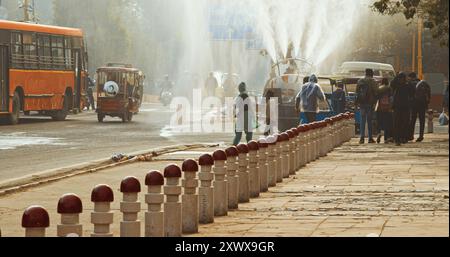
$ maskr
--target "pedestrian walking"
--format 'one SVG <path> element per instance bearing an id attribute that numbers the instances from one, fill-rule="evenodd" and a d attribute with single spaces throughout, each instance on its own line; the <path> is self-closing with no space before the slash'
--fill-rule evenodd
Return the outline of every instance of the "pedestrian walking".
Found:
<path id="1" fill-rule="evenodd" d="M 394 92 L 393 99 L 394 123 L 394 139 L 397 146 L 408 142 L 409 130 L 408 132 L 409 127 L 408 120 L 409 122 L 410 96 L 410 91 L 408 87 L 406 75 L 404 72 L 400 72 L 391 84 L 395 83 L 390 87 L 396 88 Z"/>
<path id="2" fill-rule="evenodd" d="M 378 99 L 376 107 L 377 116 L 377 120 L 379 132 L 377 139 L 377 143 L 380 143 L 384 132 L 384 143 L 388 143 L 392 142 L 393 135 L 392 131 L 393 125 L 393 111 L 392 107 L 393 101 L 393 94 L 392 90 L 389 85 L 389 81 L 387 78 L 383 78 L 382 83 L 378 89 L 377 98 Z"/>
<path id="3" fill-rule="evenodd" d="M 322 89 L 318 83 L 318 79 L 316 75 L 312 74 L 309 78 L 309 82 L 304 85 L 299 93 L 296 98 L 296 103 L 300 103 L 296 107 L 298 112 L 304 112 L 308 123 L 316 122 L 316 117 L 319 112 L 319 108 L 318 101 L 325 101 L 325 97 L 324 93 Z"/>
<path id="4" fill-rule="evenodd" d="M 365 77 L 359 80 L 357 84 L 356 95 L 356 105 L 359 106 L 360 111 L 361 115 L 360 130 L 361 137 L 360 138 L 360 144 L 365 144 L 365 136 L 366 122 L 368 127 L 368 133 L 369 143 L 375 143 L 373 136 L 373 128 L 372 124 L 374 108 L 377 100 L 376 95 L 378 89 L 375 81 L 373 77 L 375 72 L 371 69 L 366 69 L 366 73 Z"/>
<path id="5" fill-rule="evenodd" d="M 242 138 L 242 135 L 245 131 L 247 143 L 251 141 L 253 137 L 254 125 L 256 117 L 255 108 L 254 109 L 255 104 L 249 96 L 247 92 L 247 88 L 245 83 L 241 83 L 239 86 L 239 90 L 240 94 L 236 97 L 234 109 L 235 109 L 236 124 L 235 133 L 235 137 L 233 143 L 234 146 L 237 146 L 240 142 Z"/>
<path id="6" fill-rule="evenodd" d="M 345 113 L 346 99 L 346 94 L 344 90 L 344 84 L 342 83 L 338 83 L 336 87 L 336 89 L 332 94 L 331 98 L 333 111 L 337 114 Z"/>
<path id="7" fill-rule="evenodd" d="M 416 126 L 417 118 L 419 118 L 420 128 L 419 137 L 415 142 L 421 142 L 424 140 L 425 120 L 425 114 L 428 109 L 431 99 L 431 87 L 426 81 L 422 80 L 423 81 L 419 81 L 415 87 L 415 91 L 413 103 L 413 109 L 412 116 L 410 124 L 410 138 L 414 139 L 415 128 Z M 410 77 L 417 78 L 417 74 L 411 72 Z"/>

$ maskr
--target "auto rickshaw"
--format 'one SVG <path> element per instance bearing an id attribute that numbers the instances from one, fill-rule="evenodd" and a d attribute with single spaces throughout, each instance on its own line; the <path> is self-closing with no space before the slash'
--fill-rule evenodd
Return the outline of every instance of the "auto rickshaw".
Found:
<path id="1" fill-rule="evenodd" d="M 145 77 L 141 71 L 127 64 L 116 64 L 110 63 L 105 67 L 97 68 L 97 113 L 99 122 L 103 122 L 106 116 L 117 117 L 121 118 L 123 123 L 132 121 L 133 115 L 138 113 L 142 103 L 143 95 L 143 84 Z"/>

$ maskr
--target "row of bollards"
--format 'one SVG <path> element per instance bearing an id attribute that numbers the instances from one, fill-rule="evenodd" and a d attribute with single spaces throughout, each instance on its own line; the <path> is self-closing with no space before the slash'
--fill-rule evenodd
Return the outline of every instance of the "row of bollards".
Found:
<path id="1" fill-rule="evenodd" d="M 318 122 L 302 125 L 280 134 L 221 150 L 215 151 L 212 155 L 204 154 L 197 161 L 191 159 L 184 161 L 181 168 L 174 164 L 167 166 L 162 174 L 158 171 L 150 171 L 145 178 L 145 186 L 147 186 L 144 234 L 145 237 L 177 237 L 187 234 L 198 233 L 199 225 L 213 223 L 215 217 L 226 216 L 230 210 L 238 210 L 239 204 L 246 203 L 293 175 L 307 164 L 327 155 L 332 150 L 355 136 L 353 114 L 346 113 Z M 121 182 L 120 190 L 123 195 L 119 208 L 124 217 L 120 223 L 120 237 L 138 237 L 142 235 L 141 224 L 137 217 L 141 211 L 139 196 L 141 189 L 140 181 L 134 177 L 127 177 Z M 91 201 L 95 204 L 91 216 L 93 230 L 92 237 L 113 237 L 110 227 L 114 220 L 114 213 L 111 209 L 111 204 L 114 200 L 114 192 L 109 185 L 98 185 L 92 190 Z M 83 237 L 83 227 L 79 218 L 84 208 L 81 200 L 76 194 L 66 194 L 61 197 L 56 210 L 61 216 L 61 220 L 57 227 L 57 236 L 62 237 L 74 236 Z M 49 213 L 41 206 L 31 206 L 23 212 L 22 223 L 26 237 L 43 237 L 50 224 Z"/>

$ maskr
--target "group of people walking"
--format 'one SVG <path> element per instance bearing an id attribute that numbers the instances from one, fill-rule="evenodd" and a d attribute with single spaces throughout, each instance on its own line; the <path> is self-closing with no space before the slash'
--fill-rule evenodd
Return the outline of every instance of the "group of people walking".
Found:
<path id="1" fill-rule="evenodd" d="M 407 75 L 405 72 L 400 72 L 391 82 L 385 77 L 379 87 L 373 77 L 374 73 L 372 69 L 367 69 L 365 77 L 358 81 L 356 93 L 356 104 L 359 106 L 361 114 L 360 133 L 361 133 L 360 144 L 365 144 L 365 139 L 366 123 L 368 127 L 368 143 L 380 143 L 384 133 L 384 143 L 394 143 L 398 146 L 414 140 L 417 118 L 419 118 L 420 126 L 419 136 L 415 142 L 421 142 L 424 140 L 425 120 L 425 115 L 431 99 L 431 88 L 427 82 L 418 79 L 417 74 L 413 72 Z M 373 138 L 373 130 L 372 121 L 374 112 L 376 112 L 379 133 L 376 142 Z"/>

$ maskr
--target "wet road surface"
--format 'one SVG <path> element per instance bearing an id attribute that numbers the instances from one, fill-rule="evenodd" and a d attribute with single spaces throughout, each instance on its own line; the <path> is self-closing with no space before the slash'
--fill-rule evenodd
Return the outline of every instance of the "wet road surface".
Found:
<path id="1" fill-rule="evenodd" d="M 117 153 L 129 154 L 133 152 L 180 144 L 201 143 L 218 143 L 232 141 L 233 134 L 227 133 L 214 134 L 192 133 L 172 133 L 165 128 L 169 123 L 174 112 L 159 104 L 144 104 L 139 115 L 133 116 L 133 122 L 123 124 L 119 118 L 107 117 L 104 123 L 98 123 L 96 114 L 92 112 L 85 112 L 81 114 L 68 116 L 67 122 L 55 122 L 47 117 L 23 116 L 19 125 L 15 126 L 0 125 L 0 181 L 16 178 L 50 169 L 65 167 L 81 163 L 110 157 Z"/>

